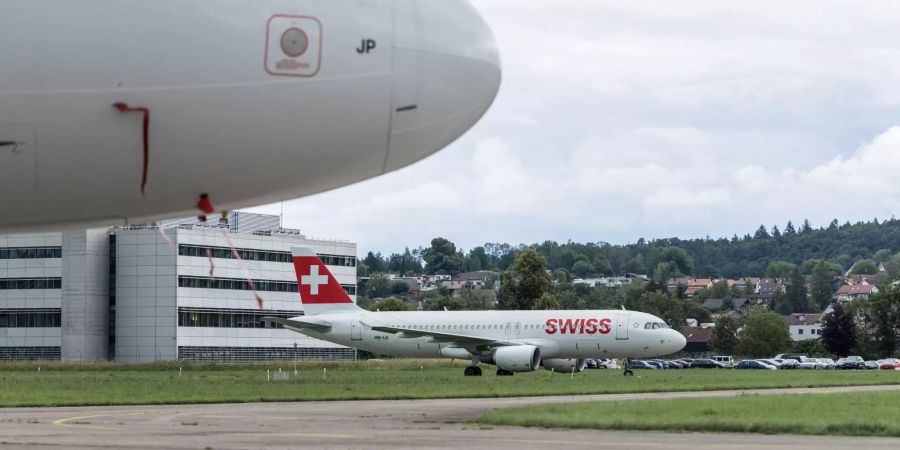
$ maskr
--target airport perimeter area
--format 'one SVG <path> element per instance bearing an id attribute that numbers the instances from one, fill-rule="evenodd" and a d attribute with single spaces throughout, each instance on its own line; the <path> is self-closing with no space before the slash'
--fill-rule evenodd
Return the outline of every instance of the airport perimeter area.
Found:
<path id="1" fill-rule="evenodd" d="M 771 371 L 712 369 L 670 370 L 637 370 L 635 377 L 624 377 L 621 370 L 597 369 L 571 374 L 552 373 L 545 370 L 517 374 L 511 377 L 498 377 L 489 372 L 481 377 L 465 377 L 462 372 L 467 362 L 457 361 L 401 359 L 397 360 L 344 362 L 283 362 L 239 365 L 158 363 L 138 365 L 96 364 L 73 364 L 54 362 L 0 363 L 0 407 L 176 404 L 266 402 L 335 400 L 362 400 L 577 395 L 746 389 L 826 387 L 876 385 L 900 385 L 900 371 Z"/>
<path id="2" fill-rule="evenodd" d="M 839 392 L 847 395 L 879 392 L 898 393 L 900 385 L 889 386 L 766 390 L 735 390 L 725 391 L 504 398 L 261 403 L 194 405 L 70 407 L 56 408 L 0 408 L 0 446 L 38 448 L 193 448 L 216 449 L 271 448 L 491 448 L 495 449 L 596 448 L 662 448 L 685 449 L 758 448 L 825 449 L 840 448 L 895 449 L 900 441 L 895 438 L 848 436 L 769 435 L 726 433 L 678 433 L 508 427 L 473 423 L 481 414 L 497 408 L 529 406 L 549 406 L 556 403 L 584 402 L 630 404 L 652 401 L 727 400 L 745 396 L 825 396 Z"/>

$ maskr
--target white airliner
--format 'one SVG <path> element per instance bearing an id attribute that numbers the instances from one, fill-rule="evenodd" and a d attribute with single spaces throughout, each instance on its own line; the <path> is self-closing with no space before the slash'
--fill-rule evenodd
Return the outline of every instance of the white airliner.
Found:
<path id="1" fill-rule="evenodd" d="M 208 194 L 202 209 L 225 210 L 296 198 L 340 187 L 407 166 L 447 146 L 474 125 L 493 102 L 502 77 L 495 39 L 482 18 L 466 0 L 189 0 L 167 1 L 129 0 L 2 0 L 0 11 L 0 163 L 0 231 L 151 222 L 158 219 L 195 214 L 201 195 Z"/>
<path id="2" fill-rule="evenodd" d="M 289 329 L 312 337 L 378 354 L 413 357 L 471 359 L 472 364 L 465 369 L 465 376 L 481 376 L 480 362 L 497 365 L 497 375 L 510 375 L 516 372 L 534 371 L 541 367 L 561 372 L 581 371 L 585 368 L 584 357 L 623 358 L 654 357 L 675 353 L 685 347 L 686 339 L 679 332 L 668 327 L 663 320 L 649 314 L 625 310 L 510 311 L 371 312 L 356 306 L 312 249 L 305 247 L 294 247 L 292 253 L 305 315 L 288 319 L 266 318 Z"/>

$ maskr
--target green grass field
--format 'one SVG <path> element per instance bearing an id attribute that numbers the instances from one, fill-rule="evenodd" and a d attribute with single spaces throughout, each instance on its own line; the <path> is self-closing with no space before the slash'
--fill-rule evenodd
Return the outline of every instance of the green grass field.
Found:
<path id="1" fill-rule="evenodd" d="M 841 386 L 876 384 L 900 384 L 900 372 L 785 371 L 781 372 L 717 370 L 638 371 L 636 377 L 623 377 L 620 370 L 591 370 L 571 376 L 543 371 L 516 374 L 512 377 L 496 377 L 487 365 L 483 377 L 463 377 L 465 363 L 444 361 L 394 360 L 378 362 L 305 363 L 298 364 L 298 378 L 293 375 L 293 363 L 254 365 L 185 365 L 180 376 L 178 364 L 123 365 L 106 364 L 84 365 L 60 363 L 0 363 L 0 406 L 42 406 L 210 403 L 236 402 L 487 397 L 709 390 L 754 388 Z M 285 382 L 266 382 L 266 371 L 279 369 L 289 372 L 292 380 Z"/>
<path id="2" fill-rule="evenodd" d="M 810 434 L 823 435 L 900 436 L 900 391 L 870 393 L 795 395 L 748 395 L 732 398 L 657 400 L 560 404 L 492 410 L 476 420 L 485 424 L 556 428 L 581 428 L 627 430 L 658 430 L 678 432 L 729 432 Z"/>

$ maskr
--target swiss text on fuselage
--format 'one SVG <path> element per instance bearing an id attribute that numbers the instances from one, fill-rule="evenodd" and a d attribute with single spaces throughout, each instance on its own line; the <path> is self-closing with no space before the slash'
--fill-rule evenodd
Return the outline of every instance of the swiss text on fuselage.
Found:
<path id="1" fill-rule="evenodd" d="M 545 324 L 545 334 L 607 334 L 611 332 L 611 319 L 606 318 L 602 319 L 592 318 L 582 318 L 578 319 L 548 319 Z"/>

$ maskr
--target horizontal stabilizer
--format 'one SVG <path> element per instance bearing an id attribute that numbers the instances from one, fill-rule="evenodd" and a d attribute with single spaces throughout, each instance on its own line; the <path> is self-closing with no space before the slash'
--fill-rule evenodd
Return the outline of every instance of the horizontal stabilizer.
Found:
<path id="1" fill-rule="evenodd" d="M 329 329 L 333 326 L 329 322 L 312 318 L 302 317 L 297 317 L 288 319 L 273 317 L 263 317 L 263 321 L 267 323 L 276 323 L 288 327 L 309 329 L 319 331 L 324 331 Z"/>

